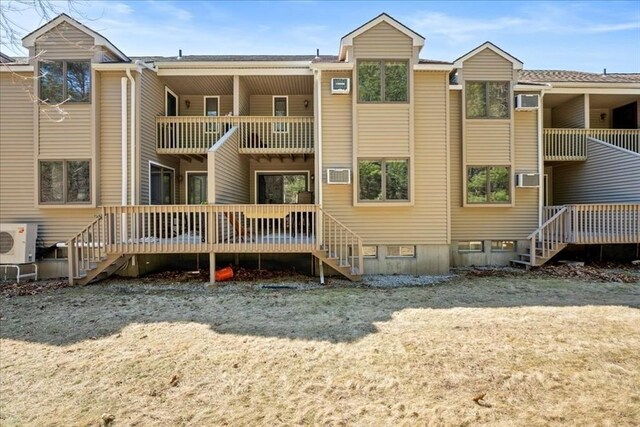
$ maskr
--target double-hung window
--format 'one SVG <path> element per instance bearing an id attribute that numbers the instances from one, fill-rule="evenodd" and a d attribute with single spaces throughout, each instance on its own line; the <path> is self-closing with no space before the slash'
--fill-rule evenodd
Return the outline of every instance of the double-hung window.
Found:
<path id="1" fill-rule="evenodd" d="M 39 202 L 42 204 L 87 204 L 91 203 L 91 181 L 90 160 L 43 160 L 39 162 Z"/>
<path id="2" fill-rule="evenodd" d="M 466 84 L 466 90 L 465 94 L 466 100 L 466 117 L 469 119 L 488 118 L 501 119 L 508 119 L 510 116 L 509 98 L 510 90 L 510 83 L 507 81 L 468 81 Z"/>
<path id="3" fill-rule="evenodd" d="M 90 102 L 91 72 L 90 61 L 44 61 L 39 63 L 39 71 L 40 99 L 51 104 L 65 102 Z"/>
<path id="4" fill-rule="evenodd" d="M 474 204 L 507 204 L 511 202 L 510 179 L 510 168 L 506 166 L 467 166 L 467 203 Z"/>
<path id="5" fill-rule="evenodd" d="M 363 159 L 358 161 L 358 199 L 365 202 L 370 201 L 409 201 L 409 161 L 405 159 Z"/>
<path id="6" fill-rule="evenodd" d="M 358 102 L 369 103 L 403 103 L 408 101 L 409 76 L 408 69 L 408 62 L 403 60 L 359 60 L 357 66 L 358 88 Z"/>

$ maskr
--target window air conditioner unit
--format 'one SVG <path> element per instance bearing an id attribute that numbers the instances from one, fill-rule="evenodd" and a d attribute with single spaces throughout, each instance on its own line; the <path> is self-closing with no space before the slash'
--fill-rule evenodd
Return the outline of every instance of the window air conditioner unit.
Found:
<path id="1" fill-rule="evenodd" d="M 516 175 L 516 187 L 539 187 L 539 178 L 540 178 L 539 174 L 531 173 L 521 173 Z"/>
<path id="2" fill-rule="evenodd" d="M 539 95 L 535 94 L 520 94 L 516 96 L 516 101 L 515 103 L 516 107 L 516 111 L 524 111 L 537 110 L 539 107 Z"/>
<path id="3" fill-rule="evenodd" d="M 5 223 L 0 225 L 0 264 L 22 264 L 35 262 L 36 248 L 37 224 L 23 223 Z"/>
<path id="4" fill-rule="evenodd" d="M 350 94 L 350 78 L 331 78 L 331 94 Z"/>
<path id="5" fill-rule="evenodd" d="M 351 184 L 351 169 L 347 169 L 327 168 L 327 184 Z"/>

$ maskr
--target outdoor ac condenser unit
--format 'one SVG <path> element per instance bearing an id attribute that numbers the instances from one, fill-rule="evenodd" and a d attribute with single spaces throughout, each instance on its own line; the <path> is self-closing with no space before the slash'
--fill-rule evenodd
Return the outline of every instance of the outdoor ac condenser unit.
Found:
<path id="1" fill-rule="evenodd" d="M 524 111 L 537 110 L 539 107 L 539 96 L 536 94 L 520 94 L 516 96 L 516 111 Z"/>
<path id="2" fill-rule="evenodd" d="M 516 174 L 516 187 L 539 187 L 539 178 L 540 178 L 539 174 L 523 173 L 519 173 L 521 174 Z"/>
<path id="3" fill-rule="evenodd" d="M 331 78 L 331 94 L 350 94 L 350 78 Z"/>
<path id="4" fill-rule="evenodd" d="M 0 225 L 0 264 L 22 264 L 34 262 L 36 257 L 36 246 L 37 224 L 23 223 L 5 223 Z"/>
<path id="5" fill-rule="evenodd" d="M 327 168 L 327 184 L 351 184 L 351 169 L 347 169 Z"/>

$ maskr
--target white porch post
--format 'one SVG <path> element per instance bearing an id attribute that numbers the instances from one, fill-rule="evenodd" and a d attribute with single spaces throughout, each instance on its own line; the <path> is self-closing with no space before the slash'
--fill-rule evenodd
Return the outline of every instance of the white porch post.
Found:
<path id="1" fill-rule="evenodd" d="M 589 130 L 590 126 L 590 95 L 588 94 L 584 94 L 584 128 Z"/>

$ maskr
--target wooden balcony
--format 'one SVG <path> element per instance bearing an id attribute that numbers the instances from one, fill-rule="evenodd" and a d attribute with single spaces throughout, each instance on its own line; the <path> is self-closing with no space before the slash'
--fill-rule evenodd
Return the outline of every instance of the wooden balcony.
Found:
<path id="1" fill-rule="evenodd" d="M 587 139 L 591 138 L 599 140 L 633 152 L 640 153 L 640 130 L 636 129 L 600 129 L 544 128 L 544 157 L 545 161 L 583 161 L 587 159 Z"/>
<path id="2" fill-rule="evenodd" d="M 218 117 L 196 116 L 156 117 L 156 130 L 157 152 L 161 154 L 192 155 L 206 155 L 208 150 L 228 131 L 233 127 L 238 127 L 239 133 L 239 153 L 244 154 L 284 155 L 295 154 L 314 154 L 314 118 L 307 116 L 291 116 L 283 117 L 261 116 L 224 116 Z"/>

